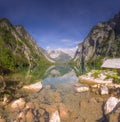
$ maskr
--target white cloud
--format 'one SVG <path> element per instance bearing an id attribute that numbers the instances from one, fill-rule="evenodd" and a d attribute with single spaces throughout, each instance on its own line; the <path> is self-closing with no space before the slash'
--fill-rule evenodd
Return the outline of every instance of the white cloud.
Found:
<path id="1" fill-rule="evenodd" d="M 76 41 L 68 39 L 61 39 L 63 40 L 59 40 L 65 45 L 63 46 L 70 47 L 75 47 L 82 41 Z"/>

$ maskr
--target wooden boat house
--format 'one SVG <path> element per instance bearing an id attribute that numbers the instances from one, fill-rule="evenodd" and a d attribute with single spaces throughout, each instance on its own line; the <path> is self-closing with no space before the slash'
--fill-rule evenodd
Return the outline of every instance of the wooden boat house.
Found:
<path id="1" fill-rule="evenodd" d="M 110 69 L 117 69 L 120 74 L 120 58 L 115 58 L 113 59 L 109 59 L 105 60 L 101 67 L 103 68 Z"/>

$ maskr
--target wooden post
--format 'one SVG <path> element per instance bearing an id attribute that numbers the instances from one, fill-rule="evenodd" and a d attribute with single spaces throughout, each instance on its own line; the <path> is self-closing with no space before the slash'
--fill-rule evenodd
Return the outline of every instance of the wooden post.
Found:
<path id="1" fill-rule="evenodd" d="M 120 76 L 120 68 L 118 69 L 117 70 Z"/>

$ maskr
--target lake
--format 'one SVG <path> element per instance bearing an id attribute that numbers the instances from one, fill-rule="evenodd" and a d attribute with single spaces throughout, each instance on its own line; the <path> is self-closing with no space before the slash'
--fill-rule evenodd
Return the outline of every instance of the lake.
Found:
<path id="1" fill-rule="evenodd" d="M 67 65 L 56 65 L 58 66 L 53 65 L 46 70 L 43 77 L 42 82 L 43 87 L 41 91 L 37 92 L 26 92 L 21 89 L 19 91 L 22 95 L 27 103 L 31 103 L 34 104 L 34 109 L 32 108 L 31 110 L 33 114 L 34 112 L 34 121 L 37 122 L 49 122 L 50 119 L 53 113 L 56 111 L 59 113 L 61 122 L 94 122 L 98 121 L 99 122 L 103 117 L 103 115 L 102 106 L 104 102 L 104 96 L 103 98 L 99 95 L 94 94 L 90 91 L 86 92 L 78 93 L 76 89 L 77 88 L 81 86 L 86 86 L 85 84 L 81 84 L 78 80 L 76 73 L 74 69 Z M 11 112 L 11 109 L 6 109 L 9 108 L 9 104 L 5 110 L 7 114 L 7 119 L 11 122 L 16 119 L 15 118 L 21 111 L 21 110 L 16 112 L 16 111 Z M 25 78 L 25 82 L 27 79 L 31 81 L 32 74 L 26 74 L 29 75 Z M 39 80 L 39 75 L 37 75 L 37 81 L 41 80 L 40 78 Z M 23 113 L 27 112 L 23 108 L 24 112 Z M 36 78 L 32 78 L 32 80 L 34 79 Z M 52 122 L 56 122 L 58 121 L 54 121 Z M 40 72 L 36 73 L 39 74 L 39 73 Z"/>

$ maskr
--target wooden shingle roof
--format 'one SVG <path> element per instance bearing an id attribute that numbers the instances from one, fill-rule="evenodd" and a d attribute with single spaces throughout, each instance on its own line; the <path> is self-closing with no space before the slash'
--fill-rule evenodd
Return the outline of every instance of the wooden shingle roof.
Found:
<path id="1" fill-rule="evenodd" d="M 104 62 L 101 67 L 104 68 L 109 68 L 120 69 L 120 58 L 115 58 L 113 59 L 108 59 L 105 61 Z"/>

